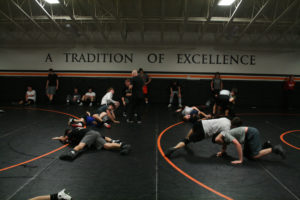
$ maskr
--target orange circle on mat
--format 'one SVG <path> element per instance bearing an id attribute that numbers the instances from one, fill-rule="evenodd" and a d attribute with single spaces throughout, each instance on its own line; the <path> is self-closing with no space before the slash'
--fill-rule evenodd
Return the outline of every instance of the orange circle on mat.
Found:
<path id="1" fill-rule="evenodd" d="M 0 173 L 2 171 L 4 171 L 20 166 L 34 161 L 49 155 L 54 153 L 68 146 L 68 144 L 66 144 L 56 149 L 42 155 L 38 156 L 34 158 L 17 164 L 13 165 L 0 169 Z M 59 111 L 46 109 L 38 108 L 24 108 L 22 109 L 29 110 L 34 110 L 50 112 L 55 113 L 66 115 L 71 117 L 79 119 L 78 118 L 78 117 L 74 115 L 67 113 L 66 113 Z M 4 107 L 7 109 L 19 109 L 21 108 L 9 107 Z"/>
<path id="2" fill-rule="evenodd" d="M 289 146 L 295 149 L 300 150 L 300 147 L 297 147 L 287 142 L 284 138 L 284 136 L 290 133 L 296 132 L 300 132 L 300 130 L 292 130 L 290 131 L 284 132 L 284 133 L 280 135 L 280 138 L 282 141 L 283 142 Z"/>

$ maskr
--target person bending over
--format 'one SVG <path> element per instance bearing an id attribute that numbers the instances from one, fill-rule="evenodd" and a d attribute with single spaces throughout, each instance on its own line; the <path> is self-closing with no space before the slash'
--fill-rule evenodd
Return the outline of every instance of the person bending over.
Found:
<path id="1" fill-rule="evenodd" d="M 111 150 L 120 150 L 120 155 L 124 155 L 128 154 L 131 148 L 131 146 L 122 142 L 119 140 L 112 140 L 112 139 L 108 137 L 102 136 L 100 132 L 87 128 L 78 128 L 74 129 L 66 129 L 65 132 L 64 136 L 56 137 L 53 138 L 53 140 L 60 140 L 61 142 L 68 143 L 72 146 L 74 146 L 74 148 L 70 151 L 60 156 L 60 159 L 65 160 L 73 160 L 82 152 L 87 148 L 95 147 L 98 150 L 102 149 Z"/>
<path id="2" fill-rule="evenodd" d="M 222 133 L 228 131 L 229 131 L 231 126 L 235 127 L 240 126 L 241 122 L 240 118 L 236 117 L 230 121 L 229 119 L 225 118 L 214 119 L 204 120 L 198 120 L 193 123 L 193 126 L 189 131 L 186 137 L 176 145 L 175 146 L 168 149 L 165 154 L 166 157 L 170 157 L 173 153 L 179 149 L 183 148 L 191 142 L 195 143 L 200 141 L 204 139 L 212 137 L 214 134 L 218 133 Z"/>
<path id="3" fill-rule="evenodd" d="M 35 103 L 36 101 L 36 91 L 31 88 L 33 87 L 29 86 L 28 85 L 27 90 L 25 95 L 25 99 L 20 101 L 19 102 L 20 105 L 24 104 L 25 105 L 31 105 Z"/>
<path id="4" fill-rule="evenodd" d="M 101 101 L 101 105 L 107 105 L 111 103 L 114 103 L 116 108 L 118 108 L 120 104 L 119 102 L 112 99 L 115 91 L 114 90 L 112 87 L 108 89 L 106 94 L 103 97 Z"/>
<path id="5" fill-rule="evenodd" d="M 180 105 L 178 105 L 181 109 L 182 105 L 182 99 L 181 90 L 181 86 L 179 85 L 177 80 L 175 80 L 175 82 L 174 80 L 170 86 L 170 96 L 168 108 L 169 106 L 169 108 L 172 107 L 173 100 L 175 95 L 178 97 L 178 104 Z"/>
<path id="6" fill-rule="evenodd" d="M 195 106 L 190 107 L 188 106 L 183 106 L 183 107 L 175 111 L 177 112 L 181 112 L 184 121 L 191 121 L 191 120 L 196 118 L 199 117 L 203 119 L 207 119 L 211 118 L 211 115 L 208 115 L 201 111 Z"/>
<path id="7" fill-rule="evenodd" d="M 81 94 L 79 92 L 78 88 L 74 88 L 73 90 L 73 94 L 71 94 L 67 95 L 67 96 L 66 100 L 67 104 L 80 104 L 81 98 Z"/>
<path id="8" fill-rule="evenodd" d="M 234 87 L 231 91 L 227 90 L 221 90 L 217 98 L 213 108 L 213 115 L 219 115 L 221 111 L 223 111 L 225 116 L 228 117 L 230 113 L 233 114 L 235 103 L 236 105 L 236 101 L 238 90 L 235 88 Z"/>
<path id="9" fill-rule="evenodd" d="M 85 95 L 83 95 L 81 100 L 82 102 L 78 105 L 82 106 L 84 102 L 89 102 L 89 105 L 90 107 L 93 106 L 94 101 L 95 103 L 96 98 L 96 94 L 91 87 L 89 87 L 88 92 L 85 93 Z"/>
<path id="10" fill-rule="evenodd" d="M 226 151 L 227 145 L 233 143 L 238 153 L 239 159 L 231 162 L 233 164 L 241 164 L 243 161 L 243 155 L 251 159 L 257 159 L 268 154 L 273 153 L 280 155 L 283 158 L 285 158 L 285 152 L 281 145 L 277 145 L 273 146 L 268 140 L 262 147 L 260 140 L 260 133 L 256 128 L 252 127 L 247 127 L 243 126 L 232 129 L 228 131 L 217 134 L 212 138 L 212 142 L 222 145 L 222 150 L 216 154 L 218 157 L 223 156 Z M 244 144 L 244 151 L 242 148 L 242 144 Z"/>
<path id="11" fill-rule="evenodd" d="M 118 123 L 119 125 L 120 121 L 116 120 L 116 117 L 114 112 L 116 108 L 115 104 L 114 103 L 110 103 L 107 105 L 103 105 L 98 108 L 92 116 L 98 120 L 100 123 L 101 121 L 101 116 L 106 117 L 104 118 L 108 117 L 108 120 L 106 120 L 106 124 L 108 121 L 109 120 L 113 122 L 114 123 Z M 107 115 L 103 116 L 105 115 L 101 113 L 106 113 Z"/>
<path id="12" fill-rule="evenodd" d="M 29 199 L 30 200 L 71 200 L 72 198 L 69 193 L 66 192 L 64 188 L 63 190 L 57 193 L 48 195 L 39 196 Z"/>

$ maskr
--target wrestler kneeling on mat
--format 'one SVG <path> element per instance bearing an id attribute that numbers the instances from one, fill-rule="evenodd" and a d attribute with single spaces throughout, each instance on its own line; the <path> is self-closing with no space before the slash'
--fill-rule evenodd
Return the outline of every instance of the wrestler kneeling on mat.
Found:
<path id="1" fill-rule="evenodd" d="M 243 162 L 243 155 L 248 158 L 253 159 L 257 159 L 268 154 L 273 153 L 280 155 L 284 160 L 285 156 L 285 152 L 280 144 L 274 146 L 268 141 L 262 146 L 260 141 L 259 132 L 256 128 L 243 126 L 241 127 L 234 128 L 229 131 L 224 132 L 219 134 L 215 134 L 212 139 L 212 142 L 222 145 L 222 150 L 216 154 L 218 157 L 222 156 L 226 152 L 226 148 L 230 143 L 234 144 L 238 153 L 239 159 L 231 162 L 233 164 L 239 164 Z M 244 150 L 242 150 L 242 144 L 244 144 Z"/>
<path id="2" fill-rule="evenodd" d="M 74 129 L 66 129 L 65 132 L 64 136 L 57 137 L 51 138 L 54 140 L 59 140 L 64 143 L 68 143 L 72 146 L 74 146 L 74 147 L 71 151 L 60 156 L 60 159 L 65 160 L 73 160 L 82 152 L 86 149 L 89 148 L 94 147 L 98 150 L 102 149 L 111 150 L 120 150 L 120 155 L 125 155 L 129 153 L 131 149 L 131 146 L 122 142 L 119 140 L 114 140 L 108 137 L 102 136 L 100 132 L 87 128 L 78 128 Z"/>

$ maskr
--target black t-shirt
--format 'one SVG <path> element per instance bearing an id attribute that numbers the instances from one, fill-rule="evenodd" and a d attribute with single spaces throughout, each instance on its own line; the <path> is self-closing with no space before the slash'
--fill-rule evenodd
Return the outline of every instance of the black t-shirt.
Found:
<path id="1" fill-rule="evenodd" d="M 85 128 L 83 129 L 73 129 L 72 132 L 67 135 L 68 136 L 68 140 L 70 145 L 75 146 L 79 144 L 82 139 L 89 130 L 90 129 Z"/>
<path id="2" fill-rule="evenodd" d="M 49 82 L 48 86 L 56 86 L 56 81 L 58 78 L 56 74 L 48 74 L 48 78 L 47 79 Z"/>
<path id="3" fill-rule="evenodd" d="M 143 98 L 143 89 L 144 83 L 143 79 L 139 76 L 136 76 L 132 78 L 132 86 L 133 84 L 132 93 L 132 97 L 135 98 Z"/>
<path id="4" fill-rule="evenodd" d="M 125 94 L 132 94 L 132 89 L 130 89 L 130 88 L 125 86 L 123 89 L 122 96 L 123 97 L 124 97 L 126 101 L 126 99 L 130 100 L 132 96 L 128 96 Z"/>
<path id="5" fill-rule="evenodd" d="M 180 85 L 179 84 L 175 85 L 173 83 L 170 85 L 170 89 L 171 87 L 173 91 L 179 91 Z"/>

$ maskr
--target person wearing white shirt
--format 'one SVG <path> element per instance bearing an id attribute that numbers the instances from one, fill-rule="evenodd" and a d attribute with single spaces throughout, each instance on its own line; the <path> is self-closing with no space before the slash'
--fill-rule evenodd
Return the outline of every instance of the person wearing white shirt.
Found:
<path id="1" fill-rule="evenodd" d="M 236 127 L 240 126 L 242 122 L 241 122 L 240 118 L 236 117 L 231 120 L 224 118 L 205 120 L 197 120 L 197 121 L 193 123 L 193 127 L 190 130 L 185 138 L 181 140 L 178 144 L 173 147 L 169 148 L 165 153 L 166 157 L 170 157 L 173 153 L 179 149 L 183 148 L 191 142 L 195 143 L 207 138 L 213 137 L 214 134 L 225 133 L 223 132 L 229 131 L 231 127 Z"/>
<path id="2" fill-rule="evenodd" d="M 109 88 L 107 91 L 107 93 L 103 96 L 101 101 L 101 105 L 108 105 L 110 103 L 115 103 L 113 104 L 117 107 L 115 108 L 119 107 L 120 103 L 117 101 L 113 100 L 113 96 L 115 91 L 114 90 L 113 88 Z"/>
<path id="3" fill-rule="evenodd" d="M 83 102 L 90 102 L 89 105 L 90 107 L 93 106 L 93 102 L 95 102 L 96 98 L 96 93 L 92 91 L 94 90 L 91 88 L 88 89 L 88 92 L 85 93 L 85 95 L 83 95 L 81 100 L 83 101 L 78 105 L 82 106 L 83 104 Z"/>
<path id="4" fill-rule="evenodd" d="M 19 104 L 30 105 L 34 104 L 36 101 L 36 91 L 32 89 L 32 86 L 28 86 L 27 89 L 25 96 L 25 99 L 20 101 Z"/>

